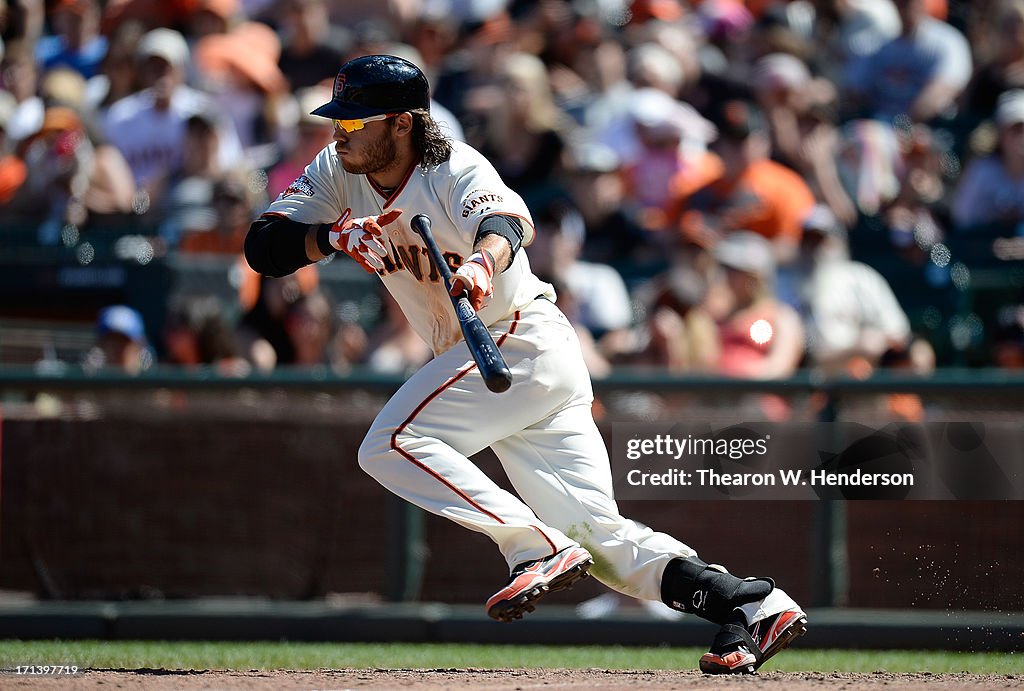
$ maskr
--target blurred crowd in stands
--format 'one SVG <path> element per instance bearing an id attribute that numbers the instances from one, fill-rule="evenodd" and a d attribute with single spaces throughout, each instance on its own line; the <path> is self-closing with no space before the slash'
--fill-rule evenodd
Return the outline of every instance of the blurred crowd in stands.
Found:
<path id="1" fill-rule="evenodd" d="M 284 279 L 259 278 L 239 258 L 248 225 L 331 139 L 331 123 L 307 113 L 330 98 L 330 83 L 343 61 L 367 53 L 396 53 L 421 65 L 432 84 L 434 119 L 483 152 L 534 212 L 538 237 L 528 251 L 535 272 L 555 284 L 562 308 L 577 326 L 594 377 L 624 365 L 750 378 L 785 378 L 804 366 L 832 375 L 867 377 L 879 367 L 899 367 L 923 374 L 940 364 L 1024 366 L 1024 0 L 692 0 L 0 0 L 0 228 L 30 227 L 39 246 L 69 246 L 110 233 L 146 238 L 151 256 L 218 255 L 237 279 L 231 301 L 177 284 L 156 327 L 142 322 L 131 296 L 97 316 L 97 341 L 84 363 L 138 370 L 154 363 L 210 364 L 231 375 L 295 364 L 410 372 L 432 356 L 384 292 L 375 295 L 377 314 L 355 320 L 315 265 Z"/>

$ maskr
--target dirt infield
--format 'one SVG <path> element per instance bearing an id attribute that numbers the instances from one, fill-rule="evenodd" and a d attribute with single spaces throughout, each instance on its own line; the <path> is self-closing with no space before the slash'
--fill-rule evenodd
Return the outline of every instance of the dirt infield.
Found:
<path id="1" fill-rule="evenodd" d="M 823 689 L 908 691 L 942 689 L 1007 689 L 1024 688 L 1024 675 L 935 674 L 772 672 L 740 677 L 709 677 L 693 671 L 512 670 L 438 669 L 434 670 L 352 670 L 224 672 L 218 671 L 128 670 L 91 670 L 72 677 L 37 678 L 0 675 L 0 687 L 7 689 L 141 689 L 161 691 L 171 689 L 410 689 L 415 691 L 449 689 L 598 689 L 604 691 L 626 691 L 638 688 L 677 689 L 712 689 L 716 691 L 752 691 L 759 688 L 777 691 Z"/>

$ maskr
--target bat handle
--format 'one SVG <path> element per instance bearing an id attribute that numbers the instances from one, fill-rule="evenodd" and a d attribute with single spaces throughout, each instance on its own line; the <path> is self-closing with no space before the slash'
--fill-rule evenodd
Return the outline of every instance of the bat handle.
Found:
<path id="1" fill-rule="evenodd" d="M 424 239 L 425 245 L 433 260 L 433 262 L 443 281 L 448 292 L 450 293 L 453 281 L 452 273 L 449 267 L 435 241 L 432 234 L 430 218 L 424 214 L 418 214 L 412 218 L 410 223 L 413 230 Z M 463 291 L 463 294 L 468 296 L 467 291 Z"/>

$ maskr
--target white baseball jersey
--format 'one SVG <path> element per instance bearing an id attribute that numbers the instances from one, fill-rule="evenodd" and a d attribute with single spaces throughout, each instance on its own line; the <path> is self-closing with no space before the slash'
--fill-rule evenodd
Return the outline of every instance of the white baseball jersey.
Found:
<path id="1" fill-rule="evenodd" d="M 431 219 L 434 236 L 452 272 L 472 254 L 479 222 L 487 216 L 501 214 L 518 217 L 524 229 L 524 245 L 531 243 L 535 229 L 523 199 L 505 185 L 491 164 L 468 144 L 453 142 L 453 153 L 447 162 L 430 168 L 414 165 L 398 188 L 388 193 L 375 185 L 368 176 L 345 172 L 331 144 L 320 152 L 303 173 L 266 211 L 304 224 L 333 223 L 349 208 L 354 218 L 377 215 L 396 207 L 404 212 L 397 221 L 383 228 L 385 236 L 382 242 L 389 252 L 379 276 L 421 338 L 439 355 L 463 338 L 446 290 L 419 236 L 410 227 L 413 216 L 424 213 Z M 488 327 L 543 295 L 553 297 L 553 288 L 533 275 L 525 252 L 518 252 L 511 267 L 493 277 L 494 294 L 489 304 L 480 311 L 480 318 Z"/>

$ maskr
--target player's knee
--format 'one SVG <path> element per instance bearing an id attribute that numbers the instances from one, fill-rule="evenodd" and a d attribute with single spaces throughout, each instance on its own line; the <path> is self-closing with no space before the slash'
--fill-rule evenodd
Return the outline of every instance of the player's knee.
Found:
<path id="1" fill-rule="evenodd" d="M 359 448 L 357 456 L 360 468 L 369 475 L 374 477 L 381 472 L 382 461 L 390 449 L 391 435 L 385 431 L 377 428 L 372 428 L 363 440 Z"/>

